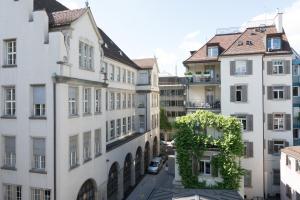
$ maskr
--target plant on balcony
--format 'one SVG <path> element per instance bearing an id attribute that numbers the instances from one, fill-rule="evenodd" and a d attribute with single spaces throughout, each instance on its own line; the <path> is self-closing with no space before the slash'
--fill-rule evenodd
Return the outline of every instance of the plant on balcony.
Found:
<path id="1" fill-rule="evenodd" d="M 202 74 L 201 70 L 200 72 L 196 72 L 196 75 L 201 75 Z"/>
<path id="2" fill-rule="evenodd" d="M 238 189 L 243 172 L 240 164 L 239 159 L 243 154 L 244 147 L 241 135 L 241 124 L 236 118 L 223 116 L 206 111 L 197 111 L 197 112 L 178 118 L 175 125 L 177 129 L 175 137 L 175 141 L 177 156 L 176 158 L 179 165 L 179 172 L 181 176 L 183 185 L 187 188 L 207 188 L 230 189 Z M 213 157 L 211 164 L 213 173 L 219 171 L 224 181 L 214 186 L 207 186 L 205 182 L 198 182 L 198 174 L 193 173 L 193 160 L 200 160 L 204 152 L 208 150 L 212 146 L 217 147 L 219 154 Z M 212 136 L 205 134 L 207 128 L 213 128 L 223 133 L 221 137 L 217 138 L 213 138 Z M 197 129 L 194 127 L 200 127 Z"/>
<path id="3" fill-rule="evenodd" d="M 183 74 L 186 76 L 192 76 L 194 74 L 190 71 L 186 72 Z"/>

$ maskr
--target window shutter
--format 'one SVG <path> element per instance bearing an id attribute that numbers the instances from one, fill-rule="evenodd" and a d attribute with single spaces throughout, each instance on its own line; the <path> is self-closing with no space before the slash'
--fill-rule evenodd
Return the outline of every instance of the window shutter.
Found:
<path id="1" fill-rule="evenodd" d="M 272 141 L 268 141 L 268 154 L 273 154 L 273 141 L 271 140 Z"/>
<path id="2" fill-rule="evenodd" d="M 247 131 L 253 131 L 253 115 L 248 115 L 246 116 L 247 118 Z"/>
<path id="3" fill-rule="evenodd" d="M 285 74 L 290 74 L 290 61 L 289 60 L 285 60 L 284 62 L 284 66 Z"/>
<path id="4" fill-rule="evenodd" d="M 285 147 L 289 147 L 289 142 L 287 141 L 285 141 Z"/>
<path id="5" fill-rule="evenodd" d="M 253 142 L 249 142 L 247 143 L 248 153 L 248 157 L 253 157 Z"/>
<path id="6" fill-rule="evenodd" d="M 270 75 L 272 74 L 272 68 L 273 66 L 272 61 L 268 61 L 267 64 L 267 74 Z"/>
<path id="7" fill-rule="evenodd" d="M 285 130 L 291 130 L 291 114 L 285 114 Z"/>
<path id="8" fill-rule="evenodd" d="M 235 86 L 230 86 L 230 100 L 231 102 L 235 102 Z"/>
<path id="9" fill-rule="evenodd" d="M 33 155 L 39 155 L 44 156 L 45 154 L 45 139 L 43 138 L 33 138 Z"/>
<path id="10" fill-rule="evenodd" d="M 230 61 L 230 75 L 235 75 L 235 69 L 236 65 L 235 61 Z"/>
<path id="11" fill-rule="evenodd" d="M 247 102 L 247 98 L 248 94 L 247 89 L 247 85 L 242 85 L 242 102 Z"/>
<path id="12" fill-rule="evenodd" d="M 247 70 L 246 74 L 249 75 L 251 75 L 253 72 L 252 73 L 253 69 L 253 61 L 251 60 L 247 60 Z"/>
<path id="13" fill-rule="evenodd" d="M 272 91 L 273 93 L 273 87 L 272 86 L 268 86 L 267 89 L 267 98 L 268 100 L 272 100 L 273 98 Z"/>
<path id="14" fill-rule="evenodd" d="M 291 99 L 291 97 L 290 86 L 286 86 L 284 87 L 285 95 L 285 99 L 287 100 Z"/>
<path id="15" fill-rule="evenodd" d="M 268 114 L 268 130 L 273 130 L 273 114 Z"/>

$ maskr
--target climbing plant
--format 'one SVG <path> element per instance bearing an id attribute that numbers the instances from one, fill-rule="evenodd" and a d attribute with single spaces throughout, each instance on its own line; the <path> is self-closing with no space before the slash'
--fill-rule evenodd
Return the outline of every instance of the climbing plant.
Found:
<path id="1" fill-rule="evenodd" d="M 208 188 L 231 189 L 238 189 L 241 178 L 243 174 L 243 170 L 240 164 L 240 158 L 243 154 L 244 147 L 241 135 L 241 124 L 235 117 L 228 117 L 210 112 L 206 111 L 196 111 L 198 112 L 177 118 L 175 125 L 177 130 L 175 136 L 176 151 L 177 155 L 176 157 L 179 167 L 179 172 L 181 176 L 183 185 L 187 188 Z M 198 180 L 198 175 L 193 168 L 193 162 L 201 159 L 204 152 L 211 148 L 218 150 L 218 154 L 212 158 L 211 162 L 212 174 L 219 173 L 223 179 L 223 182 L 218 182 L 215 186 L 206 185 L 205 181 L 200 183 Z M 208 128 L 214 129 L 220 133 L 220 137 L 214 137 L 207 132 Z"/>
<path id="2" fill-rule="evenodd" d="M 171 130 L 172 128 L 172 126 L 167 117 L 166 114 L 165 110 L 162 108 L 160 108 L 160 129 L 166 131 Z"/>

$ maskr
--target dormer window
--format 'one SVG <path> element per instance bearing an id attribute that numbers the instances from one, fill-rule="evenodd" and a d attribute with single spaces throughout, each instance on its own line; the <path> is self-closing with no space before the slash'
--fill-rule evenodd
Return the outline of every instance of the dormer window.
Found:
<path id="1" fill-rule="evenodd" d="M 281 49 L 281 38 L 279 37 L 271 37 L 267 39 L 267 45 L 268 51 L 271 50 L 277 50 Z"/>
<path id="2" fill-rule="evenodd" d="M 208 47 L 207 50 L 207 56 L 210 57 L 217 57 L 219 55 L 219 51 L 218 46 L 210 46 L 212 47 Z"/>

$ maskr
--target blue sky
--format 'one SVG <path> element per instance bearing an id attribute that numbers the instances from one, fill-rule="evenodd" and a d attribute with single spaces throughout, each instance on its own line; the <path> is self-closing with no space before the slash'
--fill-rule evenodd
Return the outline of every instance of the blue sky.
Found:
<path id="1" fill-rule="evenodd" d="M 296 19 L 300 19 L 300 0 L 230 0 L 226 1 L 218 0 L 203 1 L 199 0 L 114 0 L 88 0 L 97 23 L 119 46 L 128 56 L 132 58 L 151 57 L 155 55 L 158 59 L 161 72 L 175 73 L 175 66 L 177 64 L 178 74 L 183 74 L 184 68 L 181 62 L 188 57 L 190 50 L 194 50 L 200 48 L 202 44 L 215 34 L 217 28 L 232 27 L 238 27 L 251 20 L 273 18 L 276 13 L 277 8 L 284 12 L 284 26 L 290 41 L 296 50 L 300 51 L 300 28 Z M 75 8 L 84 7 L 85 0 L 57 0 L 71 8 Z"/>

